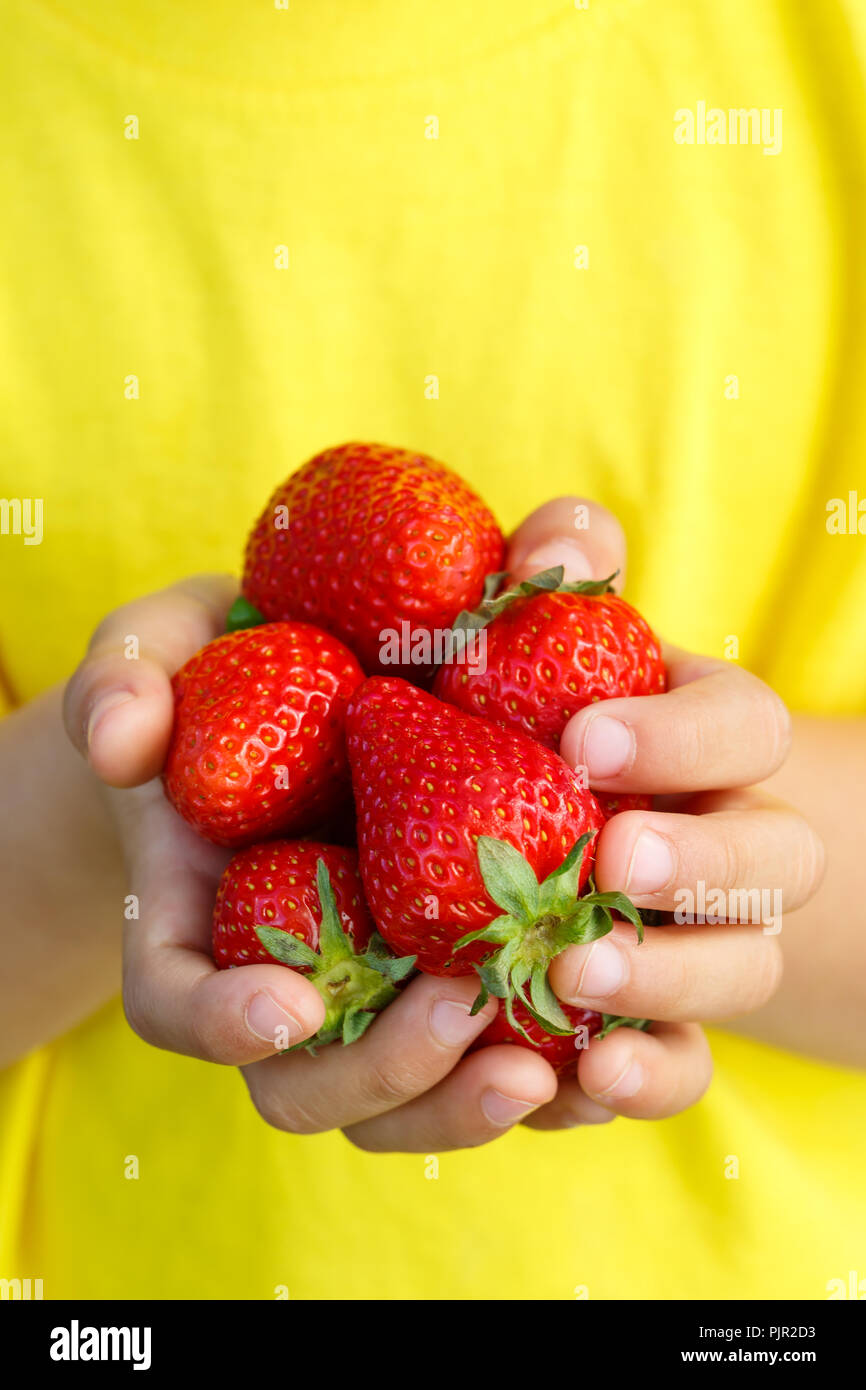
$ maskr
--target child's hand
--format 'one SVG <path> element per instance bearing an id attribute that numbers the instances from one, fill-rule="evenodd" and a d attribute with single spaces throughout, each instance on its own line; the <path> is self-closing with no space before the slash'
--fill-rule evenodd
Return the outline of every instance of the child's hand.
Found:
<path id="1" fill-rule="evenodd" d="M 775 992 L 781 978 L 780 919 L 765 932 L 736 890 L 764 889 L 763 912 L 792 911 L 810 898 L 822 880 L 823 844 L 799 812 L 754 787 L 778 769 L 790 749 L 790 719 L 784 704 L 764 683 L 732 663 L 667 648 L 669 690 L 667 694 L 594 703 L 572 718 L 562 739 L 561 753 L 572 766 L 586 766 L 591 786 L 603 791 L 664 794 L 664 811 L 620 813 L 602 830 L 596 858 L 597 888 L 626 891 L 639 907 L 672 913 L 678 905 L 700 910 L 699 889 L 723 891 L 729 925 L 666 925 L 648 929 L 644 945 L 637 945 L 632 927 L 623 925 L 591 945 L 567 948 L 550 968 L 551 985 L 564 1001 L 612 1013 L 662 1020 L 649 1034 L 621 1028 L 579 1058 L 578 1080 L 562 1084 L 554 1104 L 535 1113 L 530 1124 L 557 1127 L 562 1107 L 575 1105 L 580 1089 L 620 1114 L 643 1118 L 672 1113 L 695 1101 L 710 1080 L 710 1058 L 696 1021 L 722 1020 L 757 1009 Z M 566 579 L 602 578 L 620 569 L 616 587 L 621 590 L 626 550 L 621 529 L 609 512 L 589 502 L 589 528 L 575 531 L 576 497 L 553 501 L 528 518 L 513 538 L 509 560 L 520 578 L 557 564 L 566 565 Z"/>
<path id="2" fill-rule="evenodd" d="M 299 1133 L 344 1128 L 353 1141 L 367 1148 L 423 1152 L 476 1145 L 493 1138 L 556 1093 L 555 1073 L 541 1059 L 514 1047 L 488 1048 L 462 1061 L 462 1054 L 495 1014 L 495 1004 L 471 1019 L 468 1010 L 478 990 L 476 977 L 444 981 L 423 976 L 412 982 L 362 1039 L 346 1049 L 336 1044 L 313 1056 L 276 1056 L 276 1030 L 286 1028 L 290 1044 L 312 1037 L 323 1020 L 323 1004 L 317 991 L 302 976 L 275 963 L 218 972 L 210 956 L 211 918 L 217 883 L 229 853 L 200 839 L 170 808 L 158 778 L 171 730 L 173 706 L 169 674 L 221 630 L 236 587 L 227 578 L 197 578 L 117 610 L 98 627 L 86 657 L 67 687 L 65 710 L 68 733 L 106 785 L 127 790 L 108 792 L 128 864 L 128 891 L 138 897 L 140 916 L 125 925 L 124 1004 L 131 1025 L 147 1042 L 206 1060 L 242 1066 L 256 1107 L 270 1124 Z M 132 635 L 138 639 L 139 659 L 126 660 L 123 648 Z M 591 1116 L 596 1107 L 584 1100 L 581 1115 Z"/>
<path id="3" fill-rule="evenodd" d="M 140 914 L 126 929 L 124 1000 L 130 1023 L 146 1041 L 181 1053 L 243 1067 L 254 1102 L 267 1122 L 298 1133 L 343 1128 L 353 1142 L 370 1149 L 425 1151 L 482 1144 L 533 1111 L 533 1122 L 546 1126 L 603 1121 L 615 1110 L 648 1116 L 672 1113 L 697 1099 L 709 1078 L 708 1053 L 697 1026 L 673 1021 L 650 1035 L 616 1032 L 580 1059 L 581 1081 L 560 1084 L 547 1064 L 526 1049 L 499 1046 L 462 1057 L 493 1014 L 493 1005 L 471 1020 L 467 1010 L 478 988 L 475 977 L 444 981 L 422 976 L 411 984 L 363 1039 L 346 1049 L 334 1045 L 317 1055 L 276 1056 L 274 1036 L 283 1027 L 293 1043 L 314 1035 L 323 1017 L 320 996 L 303 977 L 280 966 L 258 965 L 220 973 L 210 959 L 210 920 L 215 889 L 228 853 L 201 840 L 169 807 L 158 779 L 170 732 L 173 710 L 169 674 L 220 631 L 236 587 L 226 578 L 198 578 L 122 608 L 102 622 L 66 694 L 66 718 L 70 735 L 106 785 L 130 790 L 108 792 L 123 843 Z M 639 959 L 629 987 L 604 1004 L 605 1009 L 679 1020 L 718 1012 L 705 995 L 681 991 L 682 1007 L 671 1003 L 667 973 L 681 983 L 685 975 L 661 928 L 642 951 L 661 963 L 655 978 Z M 752 1007 L 769 992 L 777 967 L 765 967 L 757 988 L 749 984 L 756 956 L 775 963 L 777 943 L 754 928 L 694 929 L 695 938 L 719 938 L 723 929 L 756 944 L 740 967 L 737 941 L 719 942 L 737 1002 L 720 1008 Z M 627 1048 L 638 1049 L 647 1077 L 641 1092 L 627 1101 L 604 1096 L 604 1109 L 585 1093 L 605 1091 Z M 599 871 L 608 887 L 622 833 L 619 822 L 604 833 Z M 574 991 L 579 969 L 570 951 L 554 976 L 563 992 Z M 138 659 L 128 661 L 123 652 L 130 635 L 138 639 Z M 596 566 L 616 568 L 600 548 Z M 531 537 L 536 515 L 516 538 Z M 600 519 L 593 538 L 605 533 Z M 636 824 L 631 813 L 620 824 Z"/>

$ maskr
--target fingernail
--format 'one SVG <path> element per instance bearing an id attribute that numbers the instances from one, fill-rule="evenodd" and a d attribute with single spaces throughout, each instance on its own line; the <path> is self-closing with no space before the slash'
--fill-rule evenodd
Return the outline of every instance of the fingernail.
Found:
<path id="1" fill-rule="evenodd" d="M 483 1093 L 481 1099 L 481 1107 L 484 1114 L 491 1123 L 501 1127 L 509 1126 L 531 1111 L 537 1108 L 537 1103 L 511 1097 L 491 1087 Z"/>
<path id="2" fill-rule="evenodd" d="M 641 1088 L 645 1078 L 644 1069 L 640 1063 L 632 1059 L 627 1062 L 613 1083 L 596 1094 L 613 1099 L 624 1099 L 634 1096 Z"/>
<path id="3" fill-rule="evenodd" d="M 430 1015 L 430 1030 L 434 1037 L 441 1045 L 449 1047 L 460 1046 L 472 1040 L 478 1033 L 487 1020 L 480 1020 L 476 1017 L 470 1017 L 470 1005 L 447 999 L 439 999 L 432 1007 Z"/>
<path id="4" fill-rule="evenodd" d="M 637 895 L 647 894 L 661 890 L 668 884 L 674 874 L 674 860 L 672 851 L 667 841 L 652 830 L 644 829 L 640 833 L 633 850 L 626 879 L 625 892 Z"/>
<path id="5" fill-rule="evenodd" d="M 565 537 L 544 543 L 531 552 L 522 560 L 517 568 L 525 572 L 528 577 L 550 568 L 562 565 L 564 570 L 563 578 L 567 583 L 593 579 L 593 570 L 588 558 L 581 546 L 569 538 Z"/>
<path id="6" fill-rule="evenodd" d="M 635 741 L 633 729 L 621 721 L 606 715 L 596 715 L 589 721 L 584 740 L 583 759 L 586 765 L 590 782 L 605 780 L 621 773 L 632 761 L 635 750 Z"/>
<path id="7" fill-rule="evenodd" d="M 246 1015 L 246 1023 L 250 1031 L 258 1038 L 269 1043 L 276 1049 L 281 1050 L 295 1040 L 300 1040 L 309 1035 L 304 1025 L 282 1008 L 268 992 L 260 991 L 254 995 L 247 1006 Z"/>
<path id="8" fill-rule="evenodd" d="M 587 952 L 574 992 L 574 999 L 604 1000 L 618 991 L 627 980 L 627 965 L 624 955 L 617 945 L 607 938 L 601 938 L 588 947 L 578 948 Z"/>
<path id="9" fill-rule="evenodd" d="M 86 730 L 86 740 L 89 747 L 98 726 L 109 711 L 119 705 L 136 698 L 130 691 L 115 691 L 101 697 L 94 706 L 88 719 Z"/>

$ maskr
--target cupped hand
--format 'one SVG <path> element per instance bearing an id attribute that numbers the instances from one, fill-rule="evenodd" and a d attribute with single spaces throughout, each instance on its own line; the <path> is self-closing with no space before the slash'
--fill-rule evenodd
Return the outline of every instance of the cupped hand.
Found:
<path id="1" fill-rule="evenodd" d="M 496 1137 L 556 1095 L 556 1075 L 542 1058 L 509 1045 L 463 1054 L 495 1014 L 495 1002 L 473 1018 L 469 1011 L 477 991 L 477 979 L 416 978 L 359 1041 L 344 1049 L 339 1043 L 310 1054 L 277 1055 L 282 1048 L 311 1038 L 323 1022 L 324 1008 L 318 992 L 302 975 L 276 964 L 217 971 L 210 956 L 211 916 L 217 885 L 230 853 L 203 840 L 177 815 L 164 796 L 159 777 L 174 719 L 170 675 L 204 644 L 221 633 L 237 586 L 229 577 L 203 575 L 117 609 L 100 624 L 65 694 L 67 732 L 103 784 L 118 827 L 139 916 L 125 923 L 123 998 L 128 1021 L 142 1038 L 156 1046 L 209 1061 L 241 1066 L 256 1108 L 269 1124 L 299 1134 L 341 1128 L 354 1143 L 369 1150 L 434 1151 L 478 1145 Z M 591 1118 L 598 1107 L 581 1095 L 575 1102 L 582 1117 Z"/>
<path id="2" fill-rule="evenodd" d="M 210 918 L 216 886 L 229 854 L 197 837 L 166 802 L 158 777 L 170 735 L 173 710 L 170 676 L 192 653 L 221 632 L 236 588 L 229 577 L 204 575 L 127 605 L 101 623 L 67 690 L 65 713 L 69 734 L 103 784 L 119 828 L 139 914 L 125 928 L 124 1003 L 132 1027 L 153 1045 L 242 1068 L 255 1105 L 269 1124 L 301 1134 L 341 1127 L 358 1146 L 373 1150 L 429 1151 L 483 1144 L 521 1120 L 545 1129 L 608 1121 L 617 1114 L 648 1118 L 672 1114 L 697 1100 L 710 1080 L 710 1055 L 697 1020 L 721 1019 L 757 1007 L 773 992 L 780 975 L 779 934 L 747 920 L 720 926 L 666 925 L 652 928 L 640 949 L 625 926 L 590 946 L 568 948 L 551 967 L 551 983 L 566 1002 L 657 1020 L 649 1034 L 620 1028 L 582 1053 L 574 1077 L 557 1080 L 547 1062 L 523 1047 L 498 1046 L 463 1055 L 495 1013 L 495 1002 L 472 1019 L 476 980 L 417 978 L 357 1044 L 288 1057 L 276 1055 L 282 1047 L 311 1038 L 323 1019 L 322 999 L 305 978 L 276 964 L 217 972 L 210 957 Z M 664 793 L 654 812 L 625 812 L 606 825 L 599 840 L 596 874 L 598 888 L 626 890 L 640 906 L 673 911 L 682 889 L 778 889 L 786 912 L 807 900 L 821 878 L 822 845 L 800 815 L 751 786 L 776 770 L 788 750 L 789 720 L 781 701 L 758 680 L 728 663 L 690 655 L 668 648 L 669 693 L 594 705 L 573 718 L 562 741 L 563 757 L 587 768 L 591 784 L 601 790 Z M 624 541 L 616 519 L 594 504 L 561 498 L 535 512 L 513 537 L 509 565 L 519 577 L 562 562 L 570 578 L 601 577 L 625 566 Z M 572 534 L 577 506 L 586 506 L 589 528 Z"/>
<path id="3" fill-rule="evenodd" d="M 648 1033 L 621 1028 L 589 1046 L 551 1104 L 536 1111 L 528 1122 L 539 1128 L 561 1128 L 587 1096 L 612 1115 L 655 1119 L 680 1111 L 701 1097 L 711 1077 L 711 1057 L 698 1021 L 725 1020 L 761 1007 L 778 987 L 782 972 L 781 921 L 814 894 L 823 874 L 823 844 L 802 815 L 755 786 L 779 769 L 790 747 L 791 720 L 781 699 L 760 680 L 731 662 L 664 647 L 670 688 L 666 694 L 598 701 L 573 716 L 563 735 L 560 753 L 574 768 L 583 768 L 591 788 L 608 793 L 644 792 L 659 797 L 652 811 L 624 811 L 607 822 L 598 840 L 595 875 L 599 891 L 625 891 L 639 907 L 671 914 L 671 920 L 648 929 L 642 946 L 625 923 L 590 945 L 568 947 L 550 966 L 550 982 L 562 1001 L 605 1012 L 658 1020 Z M 596 504 L 574 497 L 553 500 L 527 519 L 513 537 L 508 564 L 517 579 L 561 563 L 567 579 L 600 579 L 619 571 L 613 586 L 621 592 L 626 561 L 624 535 L 614 516 Z"/>

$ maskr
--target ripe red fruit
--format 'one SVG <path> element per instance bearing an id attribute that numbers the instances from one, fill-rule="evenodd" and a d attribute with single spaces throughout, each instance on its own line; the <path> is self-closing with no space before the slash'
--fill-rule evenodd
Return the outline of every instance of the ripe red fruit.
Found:
<path id="1" fill-rule="evenodd" d="M 538 1052 L 560 1074 L 573 1073 L 581 1050 L 585 1049 L 591 1038 L 604 1036 L 615 1028 L 622 1025 L 643 1029 L 647 1027 L 647 1020 L 631 1019 L 584 1009 L 564 1003 L 560 1005 L 572 1031 L 554 1036 L 546 1032 L 518 1001 L 514 1006 L 514 1016 L 522 1030 L 522 1037 L 512 1026 L 504 1009 L 500 1009 L 496 1016 L 472 1046 L 470 1052 L 490 1045 L 513 1044 Z"/>
<path id="2" fill-rule="evenodd" d="M 321 909 L 316 878 L 319 858 L 325 862 L 338 916 L 355 951 L 362 954 L 376 928 L 364 898 L 354 850 L 311 840 L 271 840 L 251 846 L 233 855 L 220 880 L 213 917 L 213 956 L 218 968 L 273 962 L 273 954 L 260 940 L 257 929 L 267 927 L 290 932 L 314 951 L 318 951 Z"/>
<path id="3" fill-rule="evenodd" d="M 377 934 L 364 898 L 354 850 L 310 841 L 272 841 L 247 848 L 233 857 L 222 876 L 213 915 L 213 955 L 218 968 L 277 962 L 308 976 L 325 1000 L 326 1017 L 311 1045 L 322 1046 L 341 1036 L 344 1044 L 355 1040 L 369 1026 L 376 1014 L 396 997 L 398 984 L 410 974 L 415 961 L 392 957 Z"/>
<path id="4" fill-rule="evenodd" d="M 550 1031 L 568 1031 L 567 1022 L 546 981 L 548 961 L 569 943 L 591 941 L 612 929 L 611 908 L 623 913 L 639 927 L 640 920 L 632 904 L 622 894 L 593 894 L 577 900 L 593 864 L 592 841 L 604 821 L 597 803 L 562 759 L 534 741 L 457 710 L 397 679 L 371 678 L 355 692 L 347 719 L 347 737 L 358 818 L 359 859 L 366 896 L 382 935 L 398 953 L 417 953 L 419 968 L 433 974 L 466 974 L 475 966 L 485 990 L 505 999 L 508 1015 L 515 994 Z"/>
<path id="5" fill-rule="evenodd" d="M 344 730 L 348 699 L 364 676 L 355 658 L 337 639 L 305 623 L 269 624 L 225 634 L 204 647 L 174 676 L 175 720 L 163 775 L 166 793 L 178 812 L 208 839 L 234 848 L 279 833 L 293 833 L 316 825 L 339 808 L 350 796 Z"/>
<path id="6" fill-rule="evenodd" d="M 559 1073 L 574 1070 L 579 1056 L 579 1048 L 587 1045 L 589 1039 L 599 1033 L 603 1027 L 603 1016 L 598 1012 L 578 1008 L 564 1003 L 559 1004 L 573 1032 L 553 1035 L 540 1026 L 519 1001 L 514 1004 L 514 1016 L 523 1030 L 524 1036 L 515 1031 L 504 1009 L 500 1008 L 496 1016 L 479 1037 L 470 1051 L 493 1045 L 514 1044 L 539 1053 Z"/>
<path id="7" fill-rule="evenodd" d="M 606 820 L 621 812 L 629 810 L 651 810 L 653 805 L 653 798 L 649 795 L 637 793 L 604 793 L 596 791 L 595 795 L 604 815 Z"/>
<path id="8" fill-rule="evenodd" d="M 377 444 L 352 443 L 324 451 L 302 467 L 275 491 L 248 540 L 242 593 L 268 620 L 303 619 L 322 625 L 353 649 L 367 672 L 382 670 L 419 680 L 432 673 L 437 658 L 430 642 L 433 633 L 446 634 L 460 610 L 481 600 L 485 574 L 501 566 L 504 542 L 496 521 L 481 500 L 455 473 L 423 454 Z M 399 646 L 411 637 L 413 653 L 408 664 Z"/>
<path id="9" fill-rule="evenodd" d="M 662 693 L 666 688 L 666 673 L 659 642 L 641 615 L 623 599 L 608 591 L 609 581 L 562 584 L 563 567 L 556 567 L 484 601 L 475 612 L 460 614 L 454 629 L 486 631 L 485 663 L 441 665 L 433 689 L 436 695 L 463 710 L 502 723 L 529 736 L 556 751 L 568 719 L 586 705 L 607 698 Z"/>

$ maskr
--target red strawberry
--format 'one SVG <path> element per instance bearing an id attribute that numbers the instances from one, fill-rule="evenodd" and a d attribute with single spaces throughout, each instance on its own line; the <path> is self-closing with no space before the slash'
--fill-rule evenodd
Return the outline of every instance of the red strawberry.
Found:
<path id="1" fill-rule="evenodd" d="M 446 664 L 440 667 L 433 689 L 436 696 L 464 710 L 505 724 L 556 750 L 568 719 L 589 703 L 613 697 L 662 693 L 666 688 L 666 673 L 659 642 L 643 619 L 632 606 L 609 590 L 609 581 L 562 584 L 563 567 L 556 567 L 484 601 L 474 613 L 461 614 L 454 627 L 462 631 L 485 630 L 484 662 Z"/>
<path id="2" fill-rule="evenodd" d="M 596 791 L 595 795 L 604 815 L 606 820 L 621 812 L 629 810 L 651 810 L 653 805 L 653 798 L 648 795 L 637 793 L 604 793 Z"/>
<path id="3" fill-rule="evenodd" d="M 351 849 L 310 840 L 271 840 L 243 849 L 233 856 L 222 875 L 213 915 L 213 957 L 219 969 L 258 963 L 273 963 L 273 954 L 260 940 L 257 929 L 267 927 L 291 932 L 314 951 L 318 950 L 321 907 L 316 879 L 318 859 L 324 860 L 338 916 L 355 951 L 362 954 L 376 929 L 365 901 L 355 853 Z M 308 973 L 306 967 L 298 966 L 302 973 Z"/>
<path id="4" fill-rule="evenodd" d="M 397 996 L 397 984 L 408 976 L 414 965 L 412 958 L 395 959 L 377 936 L 362 891 L 355 851 L 311 841 L 273 841 L 247 848 L 233 857 L 225 870 L 218 890 L 213 919 L 213 956 L 219 969 L 277 961 L 309 976 L 327 1004 L 323 1026 L 311 1043 L 318 1047 L 341 1037 L 345 1044 L 357 1039 L 377 1013 Z"/>
<path id="5" fill-rule="evenodd" d="M 457 710 L 397 679 L 371 678 L 360 687 L 351 702 L 346 728 L 358 818 L 359 857 L 366 896 L 383 936 L 398 953 L 417 953 L 419 968 L 433 974 L 465 974 L 477 967 L 485 990 L 505 999 L 509 1018 L 514 993 L 528 1004 L 523 987 L 531 982 L 530 1012 L 553 1031 L 569 1030 L 545 977 L 549 960 L 569 943 L 594 940 L 612 928 L 611 908 L 623 913 L 639 927 L 640 920 L 629 900 L 616 893 L 577 898 L 593 864 L 592 840 L 604 821 L 596 801 L 562 759 L 534 741 Z"/>
<path id="6" fill-rule="evenodd" d="M 552 1035 L 538 1024 L 518 999 L 514 1006 L 514 1016 L 523 1031 L 523 1036 L 517 1032 L 510 1022 L 504 1009 L 500 1008 L 496 1016 L 473 1045 L 470 1051 L 493 1045 L 514 1044 L 536 1051 L 559 1073 L 573 1070 L 578 1059 L 580 1047 L 586 1047 L 590 1038 L 599 1033 L 603 1026 L 603 1019 L 600 1013 L 575 1007 L 564 1003 L 559 1004 L 571 1028 L 572 1032 Z"/>
<path id="7" fill-rule="evenodd" d="M 427 456 L 383 445 L 354 443 L 327 450 L 309 461 L 276 490 L 251 534 L 246 551 L 243 594 L 268 619 L 302 619 L 321 624 L 352 648 L 367 671 L 383 670 L 423 679 L 440 659 L 430 638 L 438 631 L 440 645 L 460 610 L 481 600 L 485 574 L 501 566 L 504 540 L 492 514 L 461 478 Z"/>
<path id="8" fill-rule="evenodd" d="M 346 706 L 363 673 L 353 655 L 335 638 L 305 623 L 276 623 L 224 634 L 203 648 L 174 676 L 175 722 L 164 770 L 165 791 L 174 806 L 203 836 L 223 845 L 238 846 L 276 834 L 297 832 L 324 819 L 346 801 L 349 791 L 344 731 Z"/>
<path id="9" fill-rule="evenodd" d="M 524 1035 L 517 1033 L 509 1021 L 505 1009 L 500 1009 L 496 1016 L 472 1046 L 470 1052 L 490 1045 L 513 1044 L 536 1050 L 560 1074 L 573 1073 L 580 1052 L 594 1036 L 602 1037 L 617 1027 L 623 1025 L 643 1029 L 648 1026 L 648 1021 L 604 1014 L 563 1003 L 560 1005 L 572 1031 L 554 1036 L 544 1030 L 519 1001 L 514 1004 L 514 1016 Z"/>

